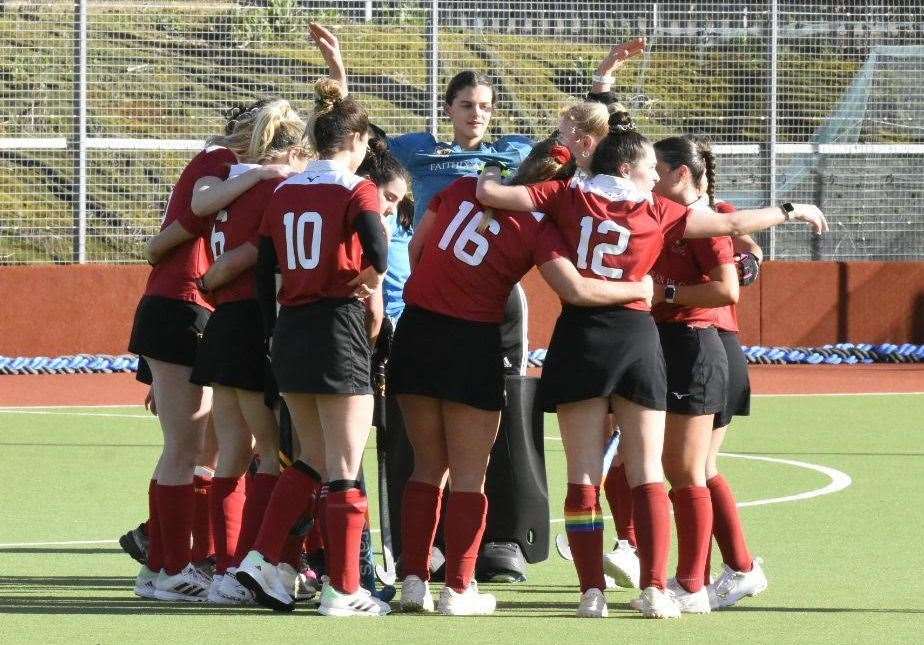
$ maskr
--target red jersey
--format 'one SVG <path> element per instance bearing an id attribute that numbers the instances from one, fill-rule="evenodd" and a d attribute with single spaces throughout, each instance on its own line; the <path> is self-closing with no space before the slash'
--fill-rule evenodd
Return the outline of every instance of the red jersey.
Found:
<path id="1" fill-rule="evenodd" d="M 731 238 L 726 236 L 710 238 L 685 240 L 681 239 L 665 246 L 651 273 L 656 282 L 686 285 L 702 284 L 710 281 L 709 273 L 719 265 L 734 263 L 734 255 Z M 695 327 L 717 326 L 718 314 L 723 308 L 692 307 L 659 302 L 652 310 L 652 314 L 657 322 L 680 322 Z M 708 201 L 704 198 L 700 206 L 700 200 L 689 206 L 693 209 L 708 208 Z"/>
<path id="2" fill-rule="evenodd" d="M 202 239 L 198 237 L 176 247 L 159 263 L 152 268 L 144 295 L 159 296 L 191 302 L 210 309 L 211 305 L 205 301 L 195 285 L 195 280 L 209 268 L 210 262 Z M 238 161 L 232 151 L 224 147 L 212 146 L 198 153 L 183 170 L 170 196 L 161 230 L 180 218 L 185 222 L 191 220 L 208 220 L 208 218 L 196 218 L 191 211 L 191 201 L 194 185 L 202 177 L 213 176 L 223 179 L 227 177 L 231 166 Z"/>
<path id="3" fill-rule="evenodd" d="M 283 306 L 297 306 L 325 298 L 348 298 L 354 289 L 348 285 L 364 266 L 362 249 L 353 223 L 361 212 L 380 212 L 377 187 L 371 181 L 357 176 L 329 159 L 311 162 L 304 172 L 289 178 L 278 185 L 264 213 L 259 235 L 272 238 L 282 277 L 282 287 L 277 300 Z"/>
<path id="4" fill-rule="evenodd" d="M 532 267 L 560 257 L 567 257 L 568 253 L 555 226 L 541 213 L 521 213 L 495 210 L 492 220 L 483 233 L 478 231 L 483 208 L 475 197 L 477 177 L 467 176 L 455 181 L 431 200 L 428 208 L 435 218 L 419 259 L 405 285 L 404 298 L 406 303 L 441 314 L 470 321 L 494 323 L 503 323 L 506 302 L 513 287 Z"/>
<path id="5" fill-rule="evenodd" d="M 588 176 L 581 173 L 570 180 L 555 180 L 527 186 L 536 208 L 553 217 L 564 239 L 572 261 L 584 277 L 606 280 L 640 281 L 651 269 L 664 247 L 682 238 L 689 209 L 660 196 L 641 192 L 629 180 L 609 175 Z M 648 311 L 645 301 L 635 301 L 621 306 L 632 309 Z"/>
<path id="6" fill-rule="evenodd" d="M 734 303 L 715 309 L 716 320 L 715 325 L 718 329 L 727 331 L 738 332 L 739 328 L 737 313 L 737 307 Z M 724 201 L 719 201 L 715 203 L 714 210 L 720 213 L 731 213 L 737 209 L 731 204 Z"/>
<path id="7" fill-rule="evenodd" d="M 282 178 L 274 178 L 259 182 L 239 197 L 225 209 L 218 212 L 214 219 L 214 224 L 208 235 L 208 246 L 216 259 L 226 252 L 248 243 L 259 246 L 259 233 L 264 209 L 273 195 L 275 188 L 282 182 Z M 214 292 L 213 296 L 216 305 L 255 298 L 255 269 L 247 269 Z M 254 164 L 237 164 L 230 169 L 229 179 L 258 166 Z"/>

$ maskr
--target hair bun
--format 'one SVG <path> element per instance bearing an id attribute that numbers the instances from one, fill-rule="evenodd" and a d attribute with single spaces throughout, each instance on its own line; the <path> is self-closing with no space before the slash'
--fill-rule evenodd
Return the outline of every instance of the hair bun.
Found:
<path id="1" fill-rule="evenodd" d="M 340 100 L 346 95 L 342 84 L 334 79 L 328 78 L 323 78 L 315 83 L 315 100 L 318 105 L 322 107 L 330 107 Z"/>
<path id="2" fill-rule="evenodd" d="M 609 117 L 610 132 L 623 132 L 635 130 L 635 125 L 630 115 L 627 111 L 622 111 L 618 110 L 612 112 Z"/>
<path id="3" fill-rule="evenodd" d="M 368 150 L 371 154 L 379 156 L 386 154 L 389 149 L 387 140 L 384 138 L 376 136 L 372 136 L 369 140 L 368 145 Z"/>

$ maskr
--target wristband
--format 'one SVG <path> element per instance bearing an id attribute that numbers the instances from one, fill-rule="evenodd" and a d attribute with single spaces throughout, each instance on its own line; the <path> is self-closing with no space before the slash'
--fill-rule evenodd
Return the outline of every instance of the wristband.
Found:
<path id="1" fill-rule="evenodd" d="M 664 298 L 666 303 L 672 304 L 675 302 L 677 291 L 677 285 L 669 284 L 664 286 Z"/>
<path id="2" fill-rule="evenodd" d="M 611 85 L 615 83 L 615 77 L 611 75 L 603 75 L 603 76 L 595 74 L 592 78 L 593 83 L 606 84 Z"/>
<path id="3" fill-rule="evenodd" d="M 794 207 L 792 203 L 787 202 L 780 205 L 779 207 L 782 211 L 784 215 L 784 221 L 787 222 L 794 220 Z"/>

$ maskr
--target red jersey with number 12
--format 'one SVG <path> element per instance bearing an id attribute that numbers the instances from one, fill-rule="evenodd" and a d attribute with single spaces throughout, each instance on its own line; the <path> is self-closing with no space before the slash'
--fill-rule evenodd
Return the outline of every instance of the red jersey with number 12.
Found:
<path id="1" fill-rule="evenodd" d="M 535 207 L 553 217 L 563 237 L 575 266 L 584 277 L 606 280 L 640 281 L 653 267 L 664 246 L 682 238 L 689 209 L 660 196 L 642 192 L 626 179 L 603 174 L 590 177 L 582 173 L 569 180 L 555 180 L 527 186 Z M 644 301 L 635 301 L 621 306 L 646 312 L 649 308 Z"/>
<path id="2" fill-rule="evenodd" d="M 198 237 L 176 247 L 159 263 L 152 268 L 144 295 L 164 297 L 191 302 L 210 309 L 211 305 L 205 301 L 194 283 L 209 267 L 211 262 L 202 239 Z M 237 158 L 230 149 L 214 145 L 198 153 L 185 167 L 176 183 L 169 199 L 161 231 L 178 219 L 185 221 L 209 218 L 196 218 L 191 211 L 191 201 L 195 183 L 203 177 L 212 176 L 225 180 L 232 165 L 237 163 Z"/>
<path id="3" fill-rule="evenodd" d="M 354 290 L 349 284 L 364 266 L 362 250 L 354 224 L 358 214 L 365 212 L 380 213 L 378 194 L 375 184 L 328 160 L 311 162 L 304 172 L 293 176 L 278 185 L 264 213 L 259 235 L 272 238 L 282 278 L 282 287 L 278 295 L 279 304 L 286 306 L 296 306 L 327 298 L 348 298 Z"/>
<path id="4" fill-rule="evenodd" d="M 419 260 L 405 285 L 404 296 L 406 303 L 441 314 L 470 321 L 496 323 L 503 323 L 506 301 L 513 287 L 532 267 L 568 254 L 557 228 L 541 213 L 525 213 L 495 211 L 491 222 L 483 232 L 478 231 L 483 209 L 474 196 L 478 177 L 467 176 L 457 180 L 433 198 L 428 207 L 434 219 Z"/>

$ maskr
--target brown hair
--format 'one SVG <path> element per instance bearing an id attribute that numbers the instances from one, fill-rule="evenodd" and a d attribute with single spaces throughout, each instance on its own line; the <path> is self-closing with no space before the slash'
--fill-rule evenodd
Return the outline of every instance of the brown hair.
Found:
<path id="1" fill-rule="evenodd" d="M 311 119 L 310 128 L 317 153 L 321 158 L 328 158 L 343 148 L 345 140 L 352 134 L 361 134 L 369 131 L 369 118 L 365 109 L 354 99 L 347 95 L 343 87 L 339 82 L 329 78 L 323 78 L 315 83 L 315 108 Z"/>
<path id="2" fill-rule="evenodd" d="M 705 138 L 693 135 L 683 135 L 670 137 L 660 140 L 653 145 L 659 160 L 668 165 L 672 170 L 682 165 L 688 166 L 694 184 L 699 187 L 705 176 L 706 182 L 706 191 L 711 207 L 715 205 L 716 164 L 711 145 Z"/>
<path id="3" fill-rule="evenodd" d="M 557 134 L 553 134 L 535 145 L 519 166 L 516 174 L 511 181 L 510 185 L 525 185 L 549 180 L 570 178 L 574 174 L 576 166 L 574 160 L 570 159 L 564 163 L 551 154 L 554 147 L 559 146 Z"/>
<path id="4" fill-rule="evenodd" d="M 485 86 L 491 90 L 491 100 L 492 106 L 496 101 L 496 94 L 492 83 L 488 76 L 472 70 L 465 70 L 458 73 L 449 80 L 444 96 L 445 105 L 450 105 L 461 90 L 470 87 Z"/>
<path id="5" fill-rule="evenodd" d="M 619 167 L 624 163 L 636 164 L 645 154 L 646 148 L 651 145 L 651 141 L 637 130 L 628 112 L 624 111 L 614 111 L 608 117 L 609 133 L 604 137 L 595 150 L 591 163 L 590 169 L 593 174 L 603 174 L 620 176 Z"/>
<path id="6" fill-rule="evenodd" d="M 389 151 L 387 139 L 376 131 L 376 136 L 370 138 L 366 156 L 355 174 L 369 179 L 378 186 L 386 184 L 399 177 L 410 187 L 412 182 L 410 174 L 397 158 Z M 414 205 L 412 200 L 407 196 L 398 204 L 397 221 L 405 230 L 409 230 L 412 224 Z M 374 126 L 370 129 L 374 132 L 378 129 Z"/>

